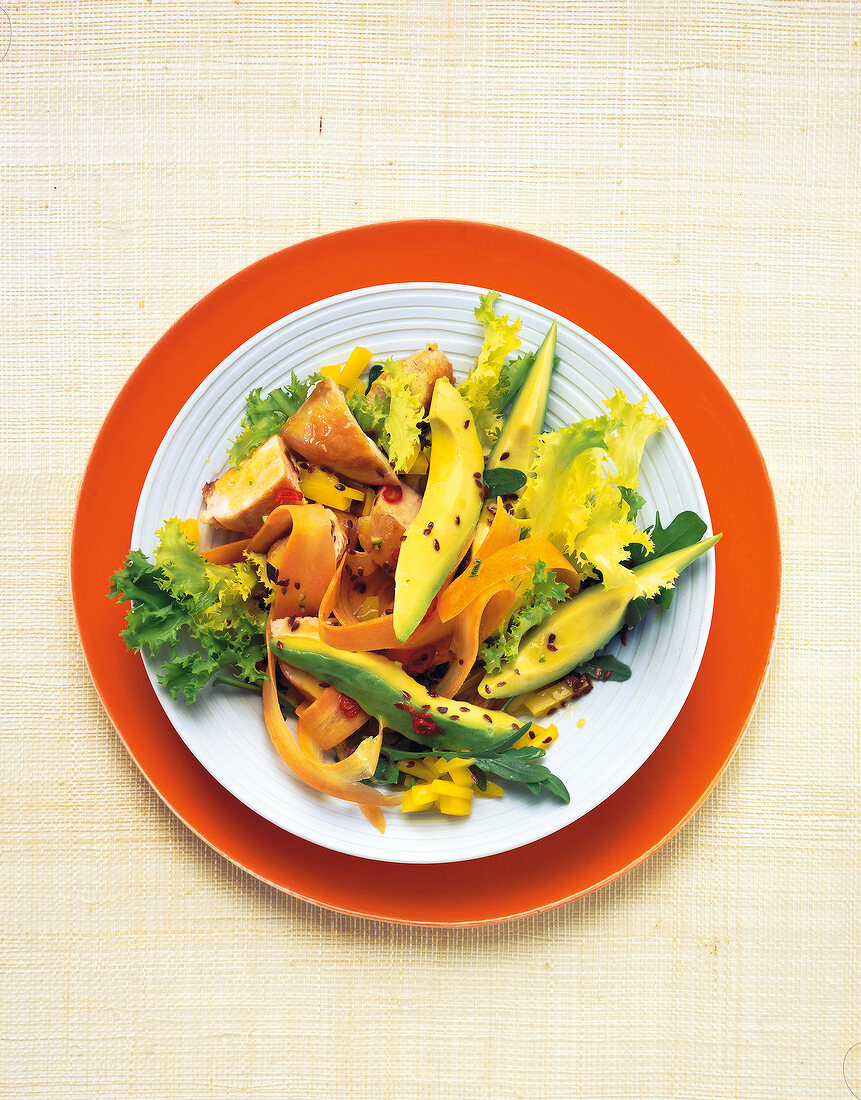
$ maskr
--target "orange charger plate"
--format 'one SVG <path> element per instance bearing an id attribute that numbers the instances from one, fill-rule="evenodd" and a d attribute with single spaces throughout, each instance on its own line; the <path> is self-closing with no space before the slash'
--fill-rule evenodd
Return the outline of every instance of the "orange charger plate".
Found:
<path id="1" fill-rule="evenodd" d="M 123 387 L 98 435 L 80 489 L 71 554 L 72 589 L 81 638 L 91 674 L 106 710 L 132 756 L 159 795 L 191 829 L 234 863 L 289 893 L 328 908 L 369 918 L 433 926 L 475 925 L 508 920 L 563 904 L 622 875 L 665 843 L 706 799 L 735 751 L 752 713 L 769 663 L 779 607 L 780 547 L 774 498 L 761 454 L 737 406 L 703 359 L 659 311 L 626 283 L 588 259 L 551 242 L 511 229 L 469 222 L 426 220 L 373 225 L 319 237 L 271 255 L 227 280 L 186 313 L 156 344 Z M 254 334 L 299 307 L 356 288 L 403 281 L 440 281 L 485 286 L 532 301 L 581 326 L 615 351 L 643 378 L 669 412 L 692 453 L 706 492 L 714 530 L 725 532 L 719 550 L 713 623 L 701 667 L 681 713 L 653 755 L 623 787 L 585 817 L 544 840 L 497 856 L 432 868 L 375 862 L 335 853 L 295 837 L 255 814 L 218 784 L 187 749 L 158 704 L 139 657 L 128 653 L 119 637 L 125 612 L 106 597 L 110 574 L 125 560 L 141 488 L 155 452 L 179 410 L 201 381 L 229 354 Z"/>

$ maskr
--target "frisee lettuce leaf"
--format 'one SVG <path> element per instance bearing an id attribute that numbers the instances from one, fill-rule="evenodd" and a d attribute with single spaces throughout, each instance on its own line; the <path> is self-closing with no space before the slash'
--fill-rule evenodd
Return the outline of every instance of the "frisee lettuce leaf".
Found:
<path id="1" fill-rule="evenodd" d="M 520 379 L 524 362 L 519 360 L 516 370 L 514 362 L 506 369 L 505 359 L 520 347 L 519 333 L 521 326 L 520 317 L 511 322 L 508 315 L 496 315 L 495 304 L 499 297 L 499 292 L 489 291 L 480 296 L 480 302 L 475 311 L 476 318 L 484 326 L 484 341 L 475 365 L 467 377 L 457 388 L 468 404 L 485 453 L 489 452 L 501 428 L 502 419 L 499 414 L 511 398 L 513 370 Z"/>
<path id="2" fill-rule="evenodd" d="M 295 414 L 305 401 L 311 388 L 321 380 L 321 374 L 315 373 L 304 380 L 299 380 L 292 371 L 290 381 L 286 386 L 272 390 L 263 398 L 261 389 L 252 390 L 246 397 L 246 410 L 240 433 L 232 443 L 229 452 L 229 462 L 235 468 L 256 448 L 279 431 L 288 418 Z"/>
<path id="3" fill-rule="evenodd" d="M 567 598 L 568 592 L 566 585 L 557 581 L 554 571 L 548 571 L 545 563 L 539 559 L 535 564 L 531 585 L 520 599 L 518 609 L 512 614 L 502 630 L 491 636 L 483 645 L 480 654 L 487 676 L 500 674 L 503 665 L 515 661 L 522 637 L 533 627 L 537 625 L 556 610 Z"/>
<path id="4" fill-rule="evenodd" d="M 126 629 L 121 632 L 128 649 L 163 658 L 158 678 L 176 699 L 181 692 L 190 705 L 200 691 L 220 670 L 231 667 L 245 683 L 261 683 L 266 677 L 256 666 L 265 656 L 265 612 L 255 596 L 266 574 L 259 561 L 244 561 L 233 566 L 212 566 L 197 551 L 197 522 L 171 518 L 159 532 L 153 564 L 139 551 L 131 551 L 122 569 L 111 576 L 110 597 L 129 604 Z"/>
<path id="5" fill-rule="evenodd" d="M 604 402 L 608 413 L 537 437 L 529 478 L 520 498 L 517 514 L 532 535 L 542 535 L 569 556 L 583 577 L 601 579 L 608 589 L 630 582 L 632 576 L 627 563 L 634 545 L 651 552 L 652 542 L 647 532 L 636 526 L 636 516 L 645 501 L 638 492 L 640 459 L 649 436 L 663 428 L 667 419 L 646 411 L 647 396 L 634 405 L 620 390 Z"/>
<path id="6" fill-rule="evenodd" d="M 405 474 L 414 460 L 420 443 L 420 423 L 425 417 L 424 408 L 414 389 L 414 377 L 399 360 L 388 359 L 376 379 L 374 391 L 379 387 L 383 393 L 369 391 L 366 395 L 358 391 L 347 396 L 348 405 L 363 431 L 372 436 L 387 455 L 394 471 Z"/>

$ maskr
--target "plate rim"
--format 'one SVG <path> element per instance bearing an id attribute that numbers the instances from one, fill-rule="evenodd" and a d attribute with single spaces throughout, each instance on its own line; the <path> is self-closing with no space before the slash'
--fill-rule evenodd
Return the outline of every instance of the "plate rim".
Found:
<path id="1" fill-rule="evenodd" d="M 455 849 L 445 849 L 445 855 L 437 855 L 427 837 L 417 836 L 408 851 L 401 851 L 393 840 L 387 845 L 371 836 L 367 845 L 352 842 L 349 835 L 317 840 L 312 829 L 303 825 L 302 813 L 293 813 L 293 820 L 279 822 L 268 807 L 257 808 L 251 788 L 230 785 L 230 769 L 207 766 L 206 749 L 193 730 L 184 730 L 184 707 L 173 704 L 156 680 L 157 661 L 144 657 L 144 663 L 151 686 L 177 733 L 204 767 L 239 801 L 279 827 L 331 851 L 388 863 L 439 866 L 502 854 L 545 838 L 584 816 L 622 786 L 656 749 L 680 712 L 699 670 L 710 630 L 715 594 L 715 563 L 710 558 L 706 577 L 705 604 L 689 654 L 660 726 L 665 728 L 649 737 L 647 753 L 635 752 L 636 764 L 623 779 L 567 822 L 535 830 L 516 842 L 506 842 L 504 847 L 461 854 Z M 253 348 L 270 344 L 270 338 L 297 322 L 304 323 L 322 309 L 355 305 L 363 321 L 373 299 L 381 298 L 376 309 L 405 308 L 397 293 L 432 298 L 437 291 L 456 292 L 457 301 L 436 302 L 429 308 L 463 309 L 463 320 L 468 319 L 467 302 L 474 303 L 487 288 L 459 283 L 432 281 L 387 283 L 337 293 L 282 316 L 235 348 L 200 382 L 174 418 L 151 462 L 135 511 L 131 543 L 136 549 L 150 542 L 153 524 L 144 517 L 152 505 L 153 488 L 164 473 L 174 439 L 200 420 L 199 405 L 207 402 L 213 386 L 221 394 L 224 374 L 235 375 L 235 365 L 255 358 Z M 648 393 L 651 408 L 662 414 L 666 411 L 646 383 L 617 353 L 579 325 L 563 318 L 560 323 L 629 375 L 630 387 L 624 383 L 625 392 Z M 704 488 L 692 456 L 680 431 L 670 418 L 668 434 L 696 494 L 687 504 L 703 516 L 710 531 L 711 520 Z M 533 313 L 549 322 L 555 316 L 541 304 L 508 294 L 501 297 L 501 310 Z M 261 379 L 248 376 L 242 382 L 244 390 L 259 383 Z M 171 513 L 173 505 L 156 509 L 160 517 Z M 574 383 L 580 377 L 572 367 Z M 481 340 L 477 325 L 476 342 Z"/>
<path id="2" fill-rule="evenodd" d="M 73 602 L 85 657 L 98 694 L 122 740 L 158 795 L 193 832 L 231 861 L 275 887 L 327 908 L 365 918 L 428 926 L 473 926 L 515 919 L 555 907 L 597 889 L 638 865 L 674 835 L 705 801 L 737 749 L 761 693 L 772 655 L 780 603 L 781 554 L 775 501 L 761 452 L 741 413 L 720 380 L 666 317 L 633 288 L 595 262 L 547 239 L 506 227 L 447 219 L 421 219 L 356 227 L 295 244 L 256 262 L 217 286 L 168 329 L 130 376 L 107 415 L 93 447 L 79 489 L 70 559 Z M 674 407 L 682 400 L 678 391 L 670 398 L 660 385 L 672 372 L 658 365 L 646 371 L 624 343 L 650 332 L 669 359 L 695 369 L 712 411 L 727 414 L 748 465 L 746 516 L 757 525 L 759 537 L 746 547 L 765 570 L 744 638 L 755 651 L 743 671 L 743 698 L 735 697 L 736 712 L 705 777 L 687 779 L 697 790 L 682 795 L 686 805 L 654 833 L 644 821 L 629 837 L 637 852 L 607 857 L 613 864 L 600 873 L 581 868 L 578 882 L 539 884 L 540 898 L 484 902 L 494 911 L 465 912 L 459 897 L 443 912 L 404 911 L 351 885 L 334 897 L 317 883 L 311 889 L 267 871 L 255 843 L 261 830 L 250 820 L 242 824 L 256 860 L 240 854 L 233 836 L 219 835 L 218 825 L 201 810 L 202 784 L 169 738 L 155 746 L 140 738 L 149 681 L 130 683 L 125 695 L 106 676 L 106 665 L 117 665 L 117 648 L 131 664 L 114 630 L 118 616 L 105 611 L 108 572 L 99 572 L 117 546 L 127 551 L 130 528 L 101 518 L 94 526 L 115 540 L 95 556 L 92 549 L 94 502 L 107 479 L 105 463 L 109 456 L 130 458 L 165 435 L 166 427 L 128 423 L 127 406 L 161 380 L 190 335 L 206 324 L 206 348 L 222 348 L 221 353 L 202 355 L 197 370 L 200 378 L 259 330 L 284 315 L 288 284 L 292 311 L 324 297 L 369 286 L 407 281 L 490 285 L 533 302 L 585 329 L 631 366 L 668 410 L 692 455 L 709 499 L 715 528 L 727 529 L 718 519 L 707 477 Z M 434 869 L 495 864 L 526 851 L 543 858 L 549 844 L 599 813 L 601 805 L 557 834 L 509 852 Z M 422 870 L 429 865 L 386 864 L 331 852 L 264 823 L 299 847 L 338 856 L 334 864 L 359 863 L 397 871 Z M 562 268 L 581 295 L 576 306 L 601 318 L 598 327 L 571 313 L 569 300 L 547 268 Z M 628 307 L 626 340 L 607 339 L 602 333 L 609 303 Z M 191 786 L 176 791 L 164 769 L 182 765 Z M 276 290 L 283 296 L 275 317 L 260 322 Z M 497 276 L 514 253 L 519 269 L 506 280 Z M 639 772 L 601 806 L 628 796 Z M 717 575 L 717 596 L 730 584 L 726 562 Z M 256 316 L 244 337 L 234 336 L 246 316 Z M 304 265 L 301 287 L 290 283 L 290 273 Z M 114 652 L 102 661 L 98 646 L 112 643 Z M 641 771 L 648 769 L 679 720 Z M 157 448 L 151 448 L 143 468 L 146 473 Z M 195 380 L 187 388 L 186 398 L 199 384 Z M 708 646 L 692 694 L 709 654 Z M 174 402 L 167 427 L 179 409 Z"/>

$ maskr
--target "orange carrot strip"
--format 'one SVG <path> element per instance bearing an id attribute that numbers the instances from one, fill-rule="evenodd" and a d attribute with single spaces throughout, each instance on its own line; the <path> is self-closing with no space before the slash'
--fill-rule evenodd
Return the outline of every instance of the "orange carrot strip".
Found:
<path id="1" fill-rule="evenodd" d="M 453 697 L 463 684 L 476 660 L 480 643 L 503 624 L 510 612 L 516 598 L 515 588 L 507 581 L 500 579 L 484 589 L 455 619 L 451 650 L 451 659 L 445 675 L 435 689 L 440 696 Z"/>
<path id="2" fill-rule="evenodd" d="M 375 770 L 382 734 L 366 739 L 354 754 L 342 761 L 334 763 L 324 761 L 318 745 L 303 731 L 300 718 L 298 737 L 294 737 L 281 712 L 277 694 L 274 656 L 268 644 L 271 636 L 270 625 L 266 626 L 268 680 L 263 685 L 263 711 L 268 732 L 274 746 L 286 764 L 297 777 L 315 790 L 356 804 L 379 807 L 396 805 L 400 800 L 400 795 L 386 796 L 361 782 L 361 778 L 369 778 Z"/>
<path id="3" fill-rule="evenodd" d="M 578 573 L 563 555 L 545 538 L 527 538 L 497 551 L 485 559 L 475 575 L 469 570 L 454 580 L 442 594 L 437 609 L 440 617 L 446 622 L 452 620 L 474 601 L 484 589 L 502 579 L 512 580 L 533 569 L 536 561 L 543 560 L 548 569 L 556 573 L 558 579 L 567 581 L 570 592 L 575 593 L 579 590 L 580 579 Z"/>
<path id="4" fill-rule="evenodd" d="M 296 713 L 303 721 L 304 726 L 320 747 L 324 749 L 333 748 L 361 727 L 368 719 L 369 715 L 350 699 L 335 688 L 327 687 L 312 704 L 303 704 L 298 707 Z"/>
<path id="5" fill-rule="evenodd" d="M 521 525 L 515 518 L 506 511 L 501 498 L 497 498 L 496 503 L 497 510 L 488 533 L 478 551 L 471 554 L 471 559 L 480 558 L 485 560 L 498 551 L 518 541 L 521 533 Z"/>
<path id="6" fill-rule="evenodd" d="M 252 537 L 238 540 L 222 546 L 212 548 L 201 553 L 203 557 L 212 564 L 221 565 L 234 564 L 242 560 L 245 551 L 260 553 L 267 552 L 273 543 L 291 531 L 295 518 L 309 505 L 283 505 L 275 508 L 267 517 L 263 525 Z"/>
<path id="7" fill-rule="evenodd" d="M 285 540 L 270 548 L 268 561 L 277 569 L 278 577 L 270 611 L 274 619 L 294 615 L 316 615 L 337 566 L 332 528 L 333 520 L 328 510 L 319 504 L 307 504 L 296 508 L 292 517 L 292 530 Z"/>

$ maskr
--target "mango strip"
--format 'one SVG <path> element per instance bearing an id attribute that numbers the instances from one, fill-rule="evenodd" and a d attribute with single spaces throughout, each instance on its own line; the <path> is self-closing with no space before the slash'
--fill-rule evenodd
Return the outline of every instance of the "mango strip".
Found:
<path id="1" fill-rule="evenodd" d="M 279 705 L 275 677 L 275 659 L 270 647 L 270 623 L 266 625 L 268 679 L 263 683 L 263 703 L 264 719 L 272 743 L 290 770 L 301 780 L 316 790 L 362 806 L 377 807 L 398 805 L 400 796 L 385 796 L 359 780 L 373 776 L 382 735 L 367 739 L 351 757 L 336 763 L 326 763 L 318 755 L 321 751 L 307 735 L 303 740 L 311 743 L 303 749 L 285 721 Z"/>
<path id="2" fill-rule="evenodd" d="M 562 554 L 546 539 L 539 537 L 519 541 L 476 561 L 475 565 L 453 581 L 440 597 L 437 611 L 441 619 L 446 622 L 454 618 L 475 600 L 484 589 L 502 580 L 510 581 L 533 569 L 538 560 L 543 561 L 549 570 L 553 570 L 560 581 L 566 581 L 572 595 L 579 590 L 580 580 L 579 574 Z M 492 537 L 489 533 L 485 543 Z"/>
<path id="3" fill-rule="evenodd" d="M 492 633 L 500 628 L 507 618 L 516 598 L 516 591 L 507 580 L 500 579 L 484 588 L 467 607 L 458 614 L 454 621 L 454 631 L 451 647 L 451 659 L 445 674 L 436 689 L 438 694 L 452 698 L 459 691 L 476 661 L 479 644 Z"/>
<path id="4" fill-rule="evenodd" d="M 308 506 L 304 504 L 298 505 L 282 505 L 275 508 L 267 517 L 263 525 L 252 537 L 239 540 L 203 551 L 202 556 L 210 563 L 216 565 L 231 565 L 243 560 L 245 551 L 260 553 L 266 553 L 273 543 L 290 532 L 293 526 L 295 516 L 299 515 Z"/>
<path id="5" fill-rule="evenodd" d="M 320 695 L 313 703 L 300 705 L 296 710 L 297 716 L 301 718 L 304 726 L 320 747 L 324 749 L 333 748 L 361 727 L 370 717 L 364 711 L 335 688 L 329 687 L 323 690 Z M 346 710 L 344 702 L 347 698 Z"/>
<path id="6" fill-rule="evenodd" d="M 292 521 L 292 530 L 285 543 L 270 549 L 269 562 L 276 568 L 278 575 L 270 611 L 273 618 L 282 618 L 294 615 L 316 615 L 337 566 L 332 528 L 333 520 L 327 509 L 317 504 L 307 504 L 296 508 Z"/>

